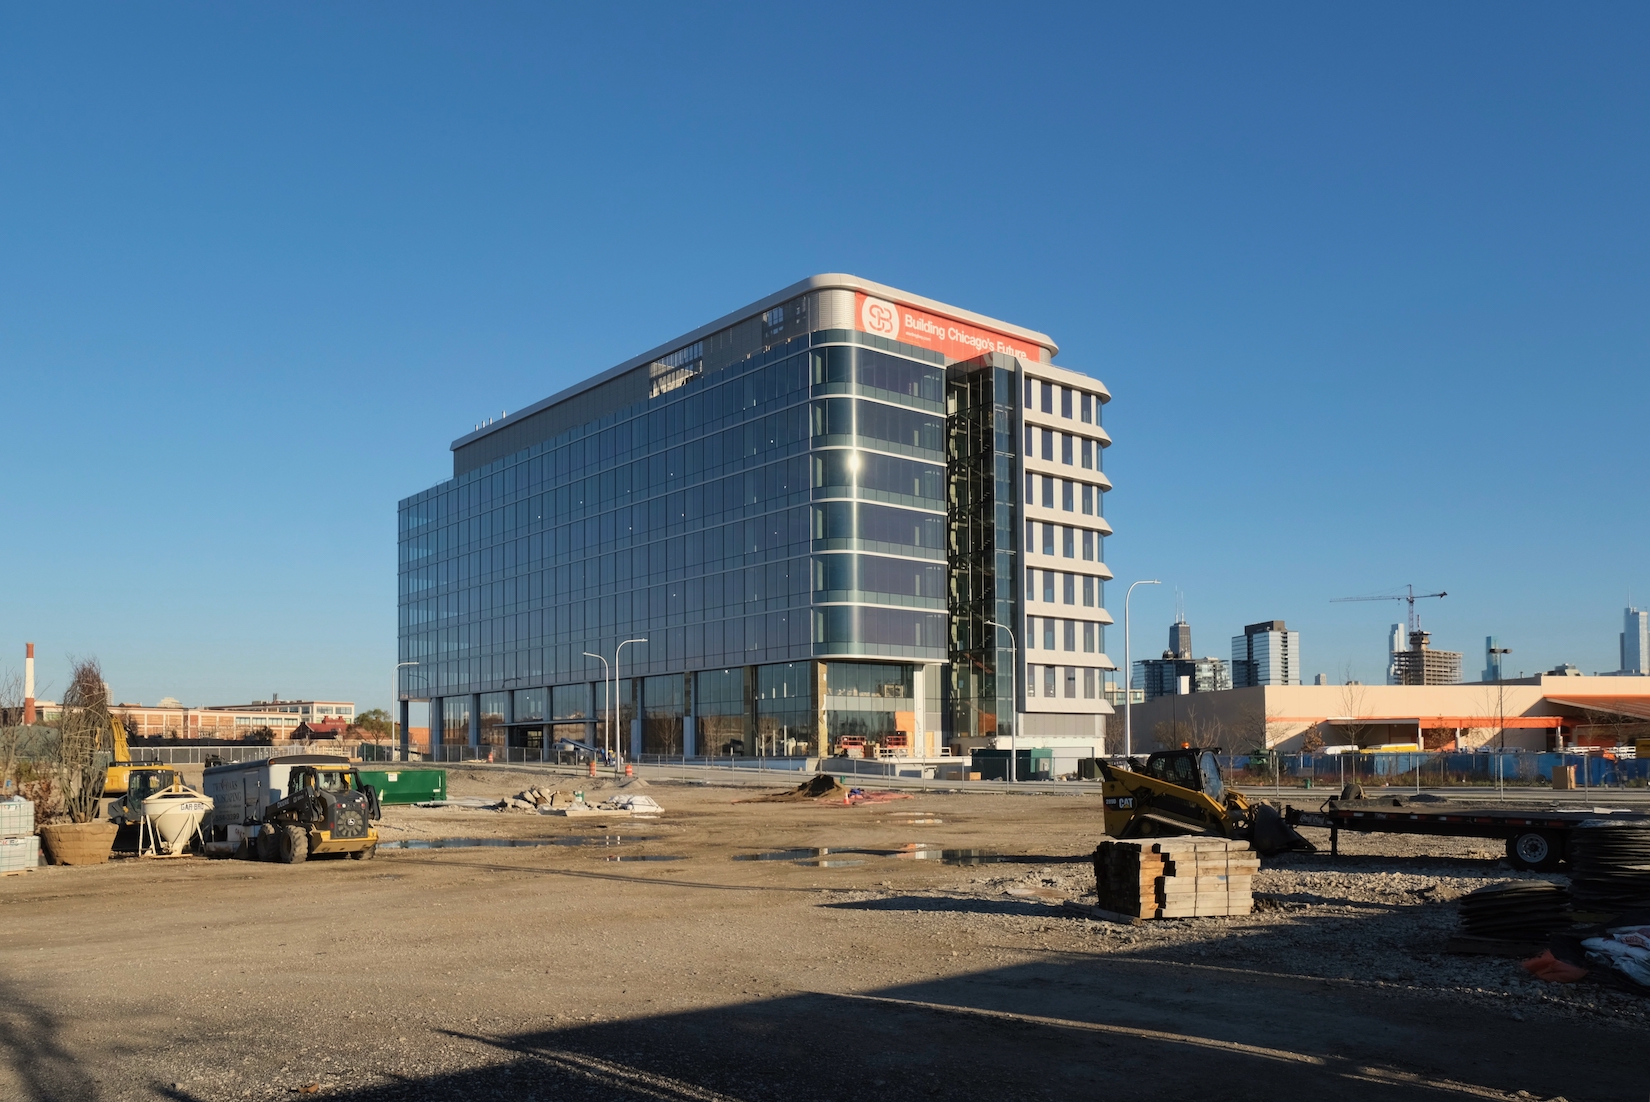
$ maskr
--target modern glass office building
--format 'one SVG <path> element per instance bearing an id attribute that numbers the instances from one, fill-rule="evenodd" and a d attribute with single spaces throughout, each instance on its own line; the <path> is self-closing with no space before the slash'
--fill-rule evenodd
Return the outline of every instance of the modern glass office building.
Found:
<path id="1" fill-rule="evenodd" d="M 1110 396 L 1098 380 L 1051 364 L 1057 346 L 1045 335 L 848 275 L 812 277 L 453 442 L 453 478 L 399 503 L 399 662 L 403 732 L 407 699 L 429 699 L 432 743 L 529 754 L 564 739 L 616 745 L 631 755 L 812 757 L 846 750 L 926 757 L 1016 730 L 1023 740 L 1090 740 L 1098 754 L 1104 729 L 1105 612 L 1103 406 Z"/>

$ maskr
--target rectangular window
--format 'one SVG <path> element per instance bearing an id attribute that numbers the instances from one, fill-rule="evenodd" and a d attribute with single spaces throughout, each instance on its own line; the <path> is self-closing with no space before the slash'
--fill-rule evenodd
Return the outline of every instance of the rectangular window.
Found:
<path id="1" fill-rule="evenodd" d="M 1044 689 L 1043 696 L 1051 698 L 1056 697 L 1056 680 L 1058 668 L 1053 666 L 1044 666 L 1043 670 L 1044 676 L 1043 681 Z"/>
<path id="2" fill-rule="evenodd" d="M 1054 457 L 1054 451 L 1053 446 L 1054 434 L 1052 430 L 1046 428 L 1042 430 L 1042 459 L 1046 461 L 1052 462 Z"/>
<path id="3" fill-rule="evenodd" d="M 1083 649 L 1085 653 L 1095 653 L 1096 649 L 1095 642 L 1095 625 L 1091 622 L 1085 622 L 1083 626 Z"/>
<path id="4" fill-rule="evenodd" d="M 1035 568 L 1027 568 L 1027 600 L 1035 600 L 1036 596 L 1036 572 Z"/>
<path id="5" fill-rule="evenodd" d="M 1070 512 L 1074 512 L 1074 483 L 1069 480 L 1061 480 L 1062 484 L 1062 507 L 1064 511 Z"/>
<path id="6" fill-rule="evenodd" d="M 1084 393 L 1081 397 L 1080 408 L 1082 423 L 1091 423 L 1091 395 Z"/>
<path id="7" fill-rule="evenodd" d="M 1073 391 L 1069 388 L 1061 387 L 1061 416 L 1066 419 L 1071 419 L 1073 415 Z"/>
<path id="8" fill-rule="evenodd" d="M 1055 506 L 1055 490 L 1054 492 L 1055 479 L 1049 476 L 1042 476 L 1043 491 L 1042 500 L 1042 504 L 1044 508 L 1053 509 Z"/>
<path id="9" fill-rule="evenodd" d="M 1083 605 L 1086 607 L 1094 607 L 1094 578 L 1086 575 L 1083 579 Z"/>
<path id="10" fill-rule="evenodd" d="M 1035 501 L 1035 480 L 1037 476 L 1029 472 L 1026 475 L 1025 499 L 1027 503 L 1031 503 Z"/>
<path id="11" fill-rule="evenodd" d="M 1037 667 L 1029 663 L 1025 668 L 1025 695 L 1029 698 L 1034 698 L 1037 694 L 1037 687 L 1036 683 L 1037 673 Z"/>
<path id="12" fill-rule="evenodd" d="M 1029 410 L 1032 408 L 1033 400 L 1033 381 L 1030 376 L 1026 376 L 1024 386 L 1025 386 L 1024 409 Z"/>
<path id="13" fill-rule="evenodd" d="M 1084 469 L 1093 469 L 1093 462 L 1094 442 L 1088 439 L 1083 439 L 1081 447 L 1081 464 Z"/>
<path id="14" fill-rule="evenodd" d="M 1072 620 L 1064 620 L 1064 650 L 1068 652 L 1076 652 L 1076 622 Z"/>
<path id="15" fill-rule="evenodd" d="M 1093 515 L 1094 487 L 1086 484 L 1082 488 L 1082 512 L 1086 515 Z"/>
<path id="16" fill-rule="evenodd" d="M 1061 462 L 1065 465 L 1073 465 L 1074 459 L 1073 442 L 1074 438 L 1069 434 L 1061 434 Z"/>
<path id="17" fill-rule="evenodd" d="M 1034 521 L 1026 520 L 1026 529 L 1025 546 L 1029 552 L 1036 549 L 1036 542 L 1035 537 L 1036 533 Z"/>
<path id="18" fill-rule="evenodd" d="M 1076 667 L 1065 667 L 1065 697 L 1069 699 L 1075 699 L 1076 695 Z"/>
<path id="19" fill-rule="evenodd" d="M 1075 530 L 1069 526 L 1063 527 L 1063 553 L 1065 558 L 1073 558 L 1075 553 Z"/>
<path id="20" fill-rule="evenodd" d="M 1064 573 L 1064 603 L 1068 605 L 1075 605 L 1075 575 L 1071 573 Z"/>
<path id="21" fill-rule="evenodd" d="M 1051 651 L 1056 650 L 1056 621 L 1050 617 L 1044 617 L 1042 621 L 1043 631 L 1043 649 Z"/>
<path id="22" fill-rule="evenodd" d="M 1044 569 L 1043 574 L 1042 598 L 1044 602 L 1052 603 L 1056 601 L 1055 590 L 1055 572 Z"/>
<path id="23" fill-rule="evenodd" d="M 1053 414 L 1053 396 L 1054 388 L 1051 382 L 1045 381 L 1041 383 L 1041 408 L 1043 413 L 1048 414 Z"/>
<path id="24" fill-rule="evenodd" d="M 1083 693 L 1084 699 L 1095 699 L 1095 670 L 1091 668 L 1085 668 L 1083 672 Z"/>
<path id="25" fill-rule="evenodd" d="M 1033 453 L 1035 446 L 1036 430 L 1034 426 L 1027 424 L 1025 430 L 1025 453 L 1029 455 Z"/>
<path id="26" fill-rule="evenodd" d="M 1045 523 L 1043 526 L 1043 537 L 1042 550 L 1043 554 L 1051 556 L 1055 554 L 1054 537 L 1055 526 L 1050 524 Z"/>
<path id="27" fill-rule="evenodd" d="M 1082 539 L 1083 552 L 1082 556 L 1085 561 L 1094 561 L 1095 557 L 1094 552 L 1094 532 L 1085 530 Z"/>

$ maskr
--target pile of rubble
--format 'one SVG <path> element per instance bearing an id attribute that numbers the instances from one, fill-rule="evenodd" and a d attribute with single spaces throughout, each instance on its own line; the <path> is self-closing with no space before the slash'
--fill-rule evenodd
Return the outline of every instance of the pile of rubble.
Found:
<path id="1" fill-rule="evenodd" d="M 664 809 L 647 795 L 620 793 L 592 805 L 583 790 L 549 790 L 536 786 L 532 786 L 491 806 L 500 811 L 517 810 L 568 816 L 589 815 L 630 815 L 643 816 L 658 815 Z M 621 787 L 629 788 L 641 785 L 645 782 L 633 781 Z"/>

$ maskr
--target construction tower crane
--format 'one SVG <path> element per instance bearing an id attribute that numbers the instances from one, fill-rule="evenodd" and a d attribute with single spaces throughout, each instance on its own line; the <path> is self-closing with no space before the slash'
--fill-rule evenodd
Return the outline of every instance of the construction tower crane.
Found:
<path id="1" fill-rule="evenodd" d="M 1331 603 L 1393 600 L 1406 601 L 1408 606 L 1407 617 L 1407 631 L 1412 633 L 1420 630 L 1418 617 L 1415 610 L 1415 602 L 1421 599 L 1446 597 L 1448 593 L 1443 591 L 1429 594 L 1415 594 L 1412 585 L 1406 585 L 1406 594 L 1378 595 L 1332 599 Z"/>

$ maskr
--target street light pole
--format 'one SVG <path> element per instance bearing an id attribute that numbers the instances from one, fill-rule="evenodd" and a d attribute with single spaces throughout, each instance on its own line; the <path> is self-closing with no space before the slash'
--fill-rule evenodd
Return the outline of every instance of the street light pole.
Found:
<path id="1" fill-rule="evenodd" d="M 1131 657 L 1129 600 L 1135 587 L 1141 584 L 1161 584 L 1160 580 L 1152 579 L 1134 581 L 1128 588 L 1125 595 L 1125 658 L 1124 681 L 1125 709 L 1125 735 L 1124 758 L 1132 756 L 1132 662 Z"/>
<path id="2" fill-rule="evenodd" d="M 614 702 L 611 695 L 606 691 L 610 678 L 610 667 L 605 657 L 589 652 L 582 652 L 583 656 L 593 658 L 601 662 L 604 668 L 604 695 L 608 696 L 609 723 L 608 728 L 608 740 L 611 745 L 614 736 L 613 725 L 614 724 L 613 713 Z M 611 756 L 612 752 L 610 744 L 609 751 Z"/>
<path id="3" fill-rule="evenodd" d="M 1017 642 L 1013 629 L 993 620 L 986 620 L 987 625 L 1009 632 L 1011 644 L 1010 686 L 1010 753 L 1008 769 L 1005 775 L 1005 783 L 1013 783 L 1016 779 L 1017 751 Z"/>
<path id="4" fill-rule="evenodd" d="M 617 705 L 616 696 L 618 688 L 620 669 L 620 658 L 623 646 L 638 643 L 645 644 L 649 641 L 645 638 L 635 638 L 621 641 L 616 648 L 613 666 L 615 709 L 615 717 L 617 713 Z M 614 738 L 615 742 L 615 766 L 622 764 L 623 754 L 619 749 L 620 743 L 615 720 Z"/>
<path id="5" fill-rule="evenodd" d="M 1505 710 L 1503 656 L 1511 653 L 1511 648 L 1491 647 L 1489 652 L 1495 664 L 1496 678 L 1498 690 L 1499 732 L 1498 747 L 1498 798 L 1504 799 L 1504 784 L 1503 779 L 1505 743 Z M 1585 758 L 1582 766 L 1585 770 Z"/>
<path id="6" fill-rule="evenodd" d="M 410 743 L 410 734 L 406 728 L 411 725 L 400 725 L 399 720 L 399 680 L 400 670 L 405 667 L 416 667 L 421 664 L 414 661 L 398 662 L 392 672 L 392 694 L 391 699 L 393 712 L 391 716 L 392 732 L 397 726 L 401 727 L 400 734 L 401 741 Z M 397 748 L 392 744 L 390 755 L 390 761 L 401 760 L 397 758 Z"/>

